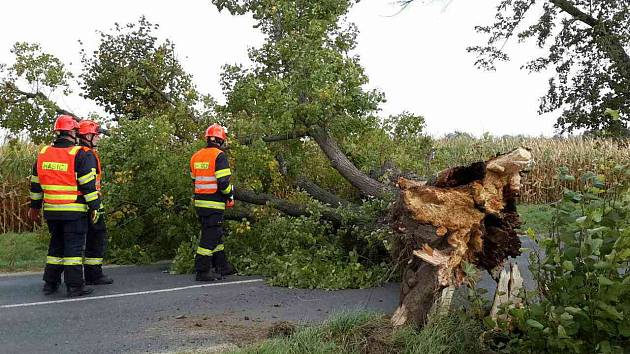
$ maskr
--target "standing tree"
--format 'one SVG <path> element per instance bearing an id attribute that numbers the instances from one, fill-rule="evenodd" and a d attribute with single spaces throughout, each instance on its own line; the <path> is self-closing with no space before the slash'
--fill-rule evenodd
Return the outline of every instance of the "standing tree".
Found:
<path id="1" fill-rule="evenodd" d="M 142 16 L 137 23 L 132 23 L 122 26 L 116 23 L 111 33 L 99 32 L 101 39 L 97 49 L 89 55 L 83 47 L 81 51 L 84 68 L 80 77 L 83 81 L 83 96 L 94 100 L 116 119 L 123 117 L 134 120 L 162 115 L 167 116 L 177 129 L 176 134 L 180 137 L 193 137 L 198 127 L 197 122 L 211 109 L 213 101 L 210 97 L 201 95 L 194 86 L 191 75 L 185 72 L 177 58 L 174 44 L 168 40 L 160 42 L 153 33 L 160 26 L 152 24 Z M 195 108 L 200 107 L 201 111 Z"/>
<path id="2" fill-rule="evenodd" d="M 503 49 L 505 42 L 515 37 L 521 42 L 532 38 L 539 47 L 545 50 L 545 54 L 529 61 L 523 67 L 532 72 L 537 72 L 549 69 L 555 70 L 555 75 L 549 79 L 549 90 L 540 103 L 540 113 L 547 113 L 562 109 L 562 114 L 557 121 L 556 127 L 567 132 L 582 129 L 605 132 L 617 135 L 625 133 L 630 119 L 630 7 L 627 0 L 500 0 L 494 22 L 491 26 L 477 26 L 476 31 L 489 35 L 486 45 L 469 47 L 469 51 L 478 54 L 476 65 L 487 70 L 495 70 L 497 61 L 506 61 L 510 58 Z"/>
<path id="3" fill-rule="evenodd" d="M 40 45 L 23 42 L 17 42 L 10 51 L 15 55 L 15 62 L 10 66 L 0 63 L 0 127 L 7 129 L 13 135 L 27 134 L 34 142 L 38 143 L 48 140 L 52 135 L 51 128 L 57 114 L 73 114 L 62 108 L 54 102 L 51 96 L 56 95 L 66 96 L 71 93 L 70 84 L 73 76 L 59 59 L 50 54 L 42 52 Z"/>

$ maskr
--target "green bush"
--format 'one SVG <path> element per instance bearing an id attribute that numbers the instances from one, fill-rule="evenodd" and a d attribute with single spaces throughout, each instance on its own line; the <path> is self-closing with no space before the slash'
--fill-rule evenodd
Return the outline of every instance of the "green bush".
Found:
<path id="1" fill-rule="evenodd" d="M 238 223 L 228 222 L 228 234 L 225 241 L 227 254 L 241 274 L 253 274 L 266 276 L 271 284 L 276 285 L 303 288 L 320 288 L 333 289 L 370 287 L 384 280 L 390 269 L 386 258 L 377 259 L 362 258 L 356 249 L 345 249 L 340 235 L 346 236 L 347 229 L 339 230 L 335 234 L 329 224 L 321 222 L 318 216 L 294 218 L 279 215 L 272 212 L 251 224 L 248 220 Z"/>
<path id="2" fill-rule="evenodd" d="M 133 121 L 121 120 L 112 137 L 103 140 L 99 150 L 104 166 L 104 203 L 107 213 L 108 231 L 111 236 L 109 255 L 112 261 L 122 263 L 142 263 L 160 259 L 172 258 L 181 242 L 199 233 L 191 202 L 192 191 L 188 167 L 190 157 L 196 146 L 188 142 L 177 139 L 173 134 L 174 129 L 169 121 L 161 116 L 151 120 L 147 119 Z"/>
<path id="3" fill-rule="evenodd" d="M 531 252 L 531 269 L 538 284 L 539 291 L 524 294 L 525 306 L 508 310 L 509 321 L 499 324 L 506 341 L 497 341 L 499 349 L 521 353 L 559 352 L 572 353 L 626 353 L 630 351 L 630 173 L 629 166 L 616 166 L 612 172 L 619 183 L 612 183 L 593 173 L 585 173 L 582 177 L 584 188 L 576 191 L 565 189 L 563 200 L 556 205 L 550 234 L 531 234 L 541 248 L 541 252 Z M 571 182 L 575 179 L 563 168 L 560 179 Z"/>

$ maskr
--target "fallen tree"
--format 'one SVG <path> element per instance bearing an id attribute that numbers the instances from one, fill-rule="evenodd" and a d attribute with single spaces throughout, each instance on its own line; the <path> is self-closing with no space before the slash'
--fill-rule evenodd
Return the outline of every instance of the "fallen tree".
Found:
<path id="1" fill-rule="evenodd" d="M 466 166 L 458 166 L 442 171 L 426 181 L 400 177 L 395 187 L 376 181 L 358 170 L 343 153 L 331 135 L 319 128 L 311 130 L 317 132 L 317 141 L 334 168 L 364 195 L 382 197 L 386 192 L 395 197 L 387 219 L 373 222 L 389 225 L 397 235 L 398 247 L 394 252 L 393 257 L 405 263 L 402 282 L 400 304 L 392 318 L 393 325 L 401 325 L 410 323 L 423 324 L 434 303 L 438 301 L 442 290 L 447 287 L 457 287 L 464 282 L 463 262 L 467 262 L 489 271 L 497 270 L 507 258 L 519 255 L 521 244 L 516 231 L 520 224 L 516 206 L 521 184 L 521 175 L 532 162 L 531 152 L 523 148 Z M 258 204 L 266 203 L 289 215 L 303 215 L 302 209 L 297 206 L 286 207 L 287 203 L 270 196 L 258 199 L 251 190 L 247 195 L 236 194 L 237 199 Z M 323 219 L 334 220 L 330 215 L 323 215 Z"/>
<path id="2" fill-rule="evenodd" d="M 431 308 L 445 287 L 462 285 L 466 277 L 462 269 L 463 262 L 468 262 L 489 271 L 501 266 L 506 259 L 520 254 L 520 241 L 515 229 L 521 226 L 515 204 L 520 188 L 520 173 L 533 161 L 529 151 L 519 148 L 509 153 L 464 167 L 456 167 L 445 170 L 427 182 L 399 179 L 400 194 L 391 211 L 390 224 L 400 237 L 402 258 L 408 261 L 403 274 L 400 305 L 392 317 L 393 324 L 424 323 Z"/>

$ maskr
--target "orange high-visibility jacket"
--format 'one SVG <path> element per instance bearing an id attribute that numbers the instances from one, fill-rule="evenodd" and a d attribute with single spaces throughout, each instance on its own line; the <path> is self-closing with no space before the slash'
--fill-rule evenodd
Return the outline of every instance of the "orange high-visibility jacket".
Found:
<path id="1" fill-rule="evenodd" d="M 45 146 L 40 152 L 37 159 L 37 172 L 40 184 L 44 193 L 43 198 L 44 202 L 50 204 L 71 204 L 77 201 L 77 197 L 81 194 L 78 189 L 77 177 L 75 171 L 75 156 L 81 147 L 76 146 L 64 148 L 60 148 L 51 146 Z"/>
<path id="2" fill-rule="evenodd" d="M 191 157 L 190 164 L 191 176 L 194 180 L 195 192 L 197 194 L 213 194 L 217 192 L 217 179 L 215 173 L 216 171 L 215 164 L 217 156 L 222 152 L 219 148 L 211 147 L 209 148 L 205 148 L 198 151 Z"/>
<path id="3" fill-rule="evenodd" d="M 102 171 L 100 158 L 96 150 L 93 149 L 85 146 L 82 146 L 82 148 L 85 152 L 92 151 L 92 152 L 95 157 L 97 162 L 96 181 L 96 190 L 98 191 L 102 190 L 101 189 Z"/>

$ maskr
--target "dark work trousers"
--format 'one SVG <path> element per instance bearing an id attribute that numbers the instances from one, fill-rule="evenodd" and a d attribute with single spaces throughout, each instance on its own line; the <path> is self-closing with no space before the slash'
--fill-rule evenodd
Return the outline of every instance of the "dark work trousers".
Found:
<path id="1" fill-rule="evenodd" d="M 84 284 L 82 263 L 83 251 L 85 243 L 87 230 L 87 215 L 74 220 L 47 220 L 48 227 L 51 234 L 48 255 L 43 278 L 45 282 L 61 283 L 61 274 L 64 273 L 64 280 L 67 285 L 74 287 L 82 286 Z"/>
<path id="2" fill-rule="evenodd" d="M 107 244 L 107 235 L 104 216 L 102 214 L 97 223 L 93 224 L 91 220 L 88 221 L 88 227 L 85 251 L 84 272 L 86 281 L 94 281 L 103 277 L 102 267 L 103 259 Z"/>
<path id="3" fill-rule="evenodd" d="M 205 216 L 199 216 L 199 220 L 201 225 L 201 237 L 195 260 L 195 272 L 200 273 L 210 271 L 213 265 L 213 255 L 223 249 L 223 244 L 222 240 L 223 232 L 222 226 L 223 220 L 223 212 L 219 211 Z"/>

